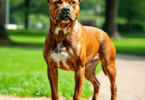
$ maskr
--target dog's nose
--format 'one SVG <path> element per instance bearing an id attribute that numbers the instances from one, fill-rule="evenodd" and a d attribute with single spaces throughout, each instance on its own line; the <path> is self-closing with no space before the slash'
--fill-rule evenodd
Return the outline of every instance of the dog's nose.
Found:
<path id="1" fill-rule="evenodd" d="M 69 14 L 70 12 L 70 8 L 68 7 L 63 7 L 62 9 L 62 13 L 65 14 Z"/>

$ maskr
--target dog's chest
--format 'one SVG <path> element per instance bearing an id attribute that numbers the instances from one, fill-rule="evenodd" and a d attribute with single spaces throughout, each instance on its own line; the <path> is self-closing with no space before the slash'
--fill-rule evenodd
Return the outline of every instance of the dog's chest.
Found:
<path id="1" fill-rule="evenodd" d="M 62 43 L 58 43 L 56 47 L 51 53 L 51 58 L 55 61 L 53 62 L 57 64 L 55 65 L 59 68 L 67 70 L 70 70 L 70 67 L 68 63 L 68 59 L 71 58 L 70 54 L 63 45 Z"/>

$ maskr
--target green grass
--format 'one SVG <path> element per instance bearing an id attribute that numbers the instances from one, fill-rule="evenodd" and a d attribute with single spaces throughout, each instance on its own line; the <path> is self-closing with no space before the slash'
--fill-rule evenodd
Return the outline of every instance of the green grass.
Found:
<path id="1" fill-rule="evenodd" d="M 9 36 L 10 39 L 15 42 L 20 44 L 24 44 L 36 46 L 43 46 L 45 39 L 47 31 L 48 30 L 8 30 L 7 32 Z"/>
<path id="2" fill-rule="evenodd" d="M 125 33 L 120 35 L 124 38 L 117 40 L 112 40 L 114 45 L 115 45 L 117 52 L 117 53 L 128 54 L 134 55 L 145 56 L 145 51 L 144 53 L 145 49 L 145 34 L 143 33 L 131 33 L 129 34 Z"/>
<path id="3" fill-rule="evenodd" d="M 50 97 L 51 95 L 51 91 L 49 83 L 47 76 L 47 67 L 43 58 L 43 56 L 42 49 L 33 49 L 17 47 L 7 46 L 1 46 L 0 49 L 0 94 L 26 97 L 34 97 L 43 96 Z M 60 97 L 61 96 L 68 98 L 72 98 L 73 97 L 75 81 L 74 83 L 74 72 L 59 70 L 59 89 L 58 93 Z M 85 98 L 87 98 L 92 95 L 92 90 L 90 90 L 90 86 L 89 82 L 85 79 L 83 87 L 82 97 Z M 98 73 L 101 69 L 100 65 L 99 64 L 98 71 L 95 72 Z"/>

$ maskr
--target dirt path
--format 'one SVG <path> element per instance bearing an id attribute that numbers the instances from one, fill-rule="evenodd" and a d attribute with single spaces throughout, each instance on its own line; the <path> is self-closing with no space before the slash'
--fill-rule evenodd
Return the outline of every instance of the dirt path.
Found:
<path id="1" fill-rule="evenodd" d="M 118 53 L 117 58 L 116 64 L 117 70 L 117 74 L 116 81 L 118 88 L 118 100 L 145 100 L 145 57 L 132 56 L 126 55 L 119 55 Z M 102 71 L 97 77 L 99 81 L 101 84 L 100 92 L 99 96 L 99 100 L 110 100 L 111 96 L 110 91 L 110 85 L 108 77 L 105 76 Z"/>
<path id="2" fill-rule="evenodd" d="M 117 78 L 116 82 L 118 87 L 118 100 L 145 100 L 145 57 L 134 56 L 128 55 L 122 55 L 118 54 L 117 57 L 116 65 L 117 69 Z M 101 72 L 97 77 L 98 79 L 101 84 L 99 96 L 99 99 L 97 100 L 110 100 L 111 96 L 110 91 L 110 85 L 108 77 L 103 74 L 103 72 Z M 51 100 L 48 98 L 43 97 L 39 98 L 24 98 L 14 97 L 4 96 L 0 96 L 0 100 Z M 65 99 L 60 99 L 63 100 Z"/>

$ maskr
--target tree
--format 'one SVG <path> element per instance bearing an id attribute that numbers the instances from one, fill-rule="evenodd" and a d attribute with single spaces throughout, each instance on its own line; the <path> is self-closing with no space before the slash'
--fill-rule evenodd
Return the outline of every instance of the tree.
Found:
<path id="1" fill-rule="evenodd" d="M 23 25 L 29 27 L 28 24 L 29 20 L 28 22 L 29 19 L 31 23 L 31 27 L 32 29 L 32 24 L 36 23 L 35 24 L 40 20 L 38 18 L 38 20 L 34 18 L 32 20 L 32 15 L 35 15 L 35 17 L 39 16 L 41 14 L 45 16 L 49 16 L 49 6 L 46 0 L 37 0 L 37 3 L 36 0 L 29 0 L 29 4 L 27 1 L 27 5 L 26 2 L 26 0 L 10 0 L 10 23 L 13 23 L 19 25 Z M 26 5 L 28 6 L 26 8 L 25 4 Z M 40 18 L 43 19 L 44 21 L 45 17 L 44 19 L 42 18 Z M 34 25 L 35 27 L 37 26 L 35 25 Z"/>
<path id="2" fill-rule="evenodd" d="M 89 10 L 87 9 L 91 10 L 94 9 L 95 10 L 96 9 L 96 5 L 99 4 L 104 5 L 104 0 L 83 0 L 80 4 L 80 9 L 83 10 Z M 91 5 L 91 6 L 90 7 L 90 5 Z"/>
<path id="3" fill-rule="evenodd" d="M 106 4 L 106 10 L 105 14 L 106 20 L 104 26 L 104 31 L 112 38 L 119 38 L 120 36 L 118 32 L 116 20 L 118 7 L 118 0 L 105 0 Z"/>
<path id="4" fill-rule="evenodd" d="M 9 40 L 8 36 L 7 36 L 4 25 L 5 25 L 5 18 L 6 8 L 5 10 L 6 1 L 4 0 L 0 0 L 0 40 Z"/>
<path id="5" fill-rule="evenodd" d="M 145 12 L 144 14 L 145 10 L 144 12 L 145 7 L 145 3 L 144 0 L 138 0 L 140 1 L 134 0 L 120 0 L 119 3 L 119 17 L 121 17 L 127 19 L 127 27 L 130 31 L 131 27 L 132 20 L 136 19 L 134 20 L 144 19 L 145 17 Z"/>
<path id="6" fill-rule="evenodd" d="M 29 15 L 29 6 L 30 0 L 25 0 L 25 27 L 27 30 L 28 26 L 28 21 L 29 17 L 28 19 Z"/>
<path id="7" fill-rule="evenodd" d="M 49 6 L 46 0 L 37 0 L 37 3 L 35 0 L 31 0 L 31 1 L 29 6 L 30 10 L 29 9 L 30 13 L 41 14 L 39 13 L 43 14 L 42 13 L 49 15 Z"/>

